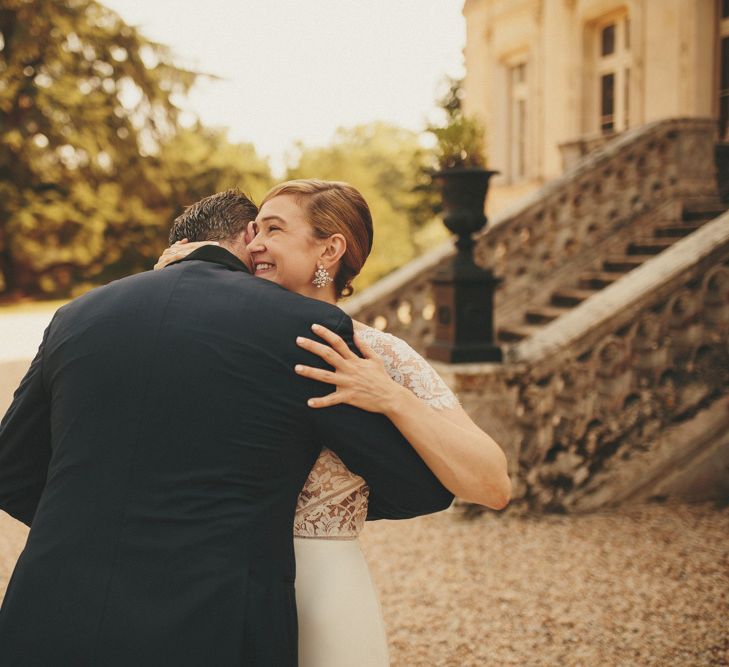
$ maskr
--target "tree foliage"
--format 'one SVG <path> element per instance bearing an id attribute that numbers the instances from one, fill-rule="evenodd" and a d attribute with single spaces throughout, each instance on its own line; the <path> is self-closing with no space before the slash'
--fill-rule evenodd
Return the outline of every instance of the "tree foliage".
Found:
<path id="1" fill-rule="evenodd" d="M 198 75 L 175 66 L 168 48 L 147 39 L 110 10 L 91 0 L 3 0 L 0 10 L 0 293 L 6 295 L 63 295 L 112 278 L 149 268 L 164 246 L 168 224 L 181 207 L 224 186 L 249 181 L 260 190 L 269 170 L 249 146 L 231 146 L 221 131 L 181 130 L 175 99 L 185 94 Z"/>
<path id="2" fill-rule="evenodd" d="M 239 188 L 255 202 L 259 202 L 273 183 L 268 162 L 257 154 L 255 147 L 249 143 L 232 143 L 228 140 L 226 130 L 206 128 L 198 124 L 194 128 L 182 129 L 161 145 L 158 157 L 161 176 L 160 182 L 166 199 L 175 215 L 183 208 L 213 193 L 232 188 Z"/>
<path id="3" fill-rule="evenodd" d="M 0 302 L 20 297 L 66 297 L 121 276 L 150 268 L 165 245 L 170 222 L 184 207 L 216 191 L 238 186 L 257 202 L 272 184 L 269 167 L 250 144 L 229 142 L 225 130 L 181 126 L 177 103 L 200 75 L 177 67 L 168 48 L 146 38 L 112 11 L 94 0 L 1 0 L 0 5 Z M 446 231 L 434 216 L 437 206 L 428 171 L 434 164 L 432 152 L 421 147 L 418 134 L 380 122 L 339 130 L 331 144 L 322 148 L 299 145 L 288 178 L 311 177 L 347 181 L 361 189 L 373 212 L 375 235 L 373 252 L 355 286 L 363 288 L 446 237 Z M 450 100 L 443 102 L 447 115 L 460 113 L 459 88 L 455 87 Z"/>
<path id="4" fill-rule="evenodd" d="M 426 248 L 447 237 L 446 231 L 434 215 L 435 204 L 427 170 L 431 159 L 428 151 L 421 146 L 416 133 L 384 123 L 379 122 L 338 130 L 331 144 L 323 147 L 307 147 L 299 144 L 295 164 L 288 169 L 287 178 L 317 178 L 349 182 L 362 192 L 372 211 L 374 230 L 373 250 L 362 272 L 355 282 L 355 288 L 361 289 L 409 261 Z"/>

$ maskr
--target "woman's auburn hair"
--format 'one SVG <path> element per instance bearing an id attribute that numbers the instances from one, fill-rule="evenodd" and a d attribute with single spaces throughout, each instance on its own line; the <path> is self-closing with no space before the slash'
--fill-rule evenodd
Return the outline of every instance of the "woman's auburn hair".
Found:
<path id="1" fill-rule="evenodd" d="M 278 184 L 268 191 L 261 203 L 261 207 L 268 201 L 280 195 L 293 195 L 305 210 L 314 235 L 318 238 L 325 239 L 335 234 L 340 234 L 345 237 L 347 248 L 341 259 L 339 268 L 334 279 L 334 286 L 338 298 L 351 295 L 353 291 L 351 282 L 360 272 L 372 248 L 373 236 L 373 227 L 370 209 L 360 192 L 348 183 L 315 179 L 297 179 Z"/>

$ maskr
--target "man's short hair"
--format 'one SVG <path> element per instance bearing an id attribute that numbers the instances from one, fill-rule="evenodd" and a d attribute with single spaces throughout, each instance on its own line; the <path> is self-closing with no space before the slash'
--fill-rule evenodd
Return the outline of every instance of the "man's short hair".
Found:
<path id="1" fill-rule="evenodd" d="M 239 235 L 257 215 L 259 209 L 250 199 L 237 189 L 231 189 L 207 197 L 187 207 L 174 221 L 169 234 L 169 244 L 186 238 L 191 241 L 222 241 L 231 239 Z"/>

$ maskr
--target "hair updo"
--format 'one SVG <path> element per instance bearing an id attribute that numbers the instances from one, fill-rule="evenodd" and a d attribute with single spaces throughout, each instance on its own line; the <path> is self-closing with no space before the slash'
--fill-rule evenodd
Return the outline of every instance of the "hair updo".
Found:
<path id="1" fill-rule="evenodd" d="M 359 191 L 347 183 L 314 179 L 300 179 L 285 182 L 275 186 L 267 193 L 261 202 L 261 206 L 275 197 L 282 195 L 293 195 L 304 209 L 309 223 L 315 236 L 323 240 L 335 234 L 341 234 L 346 240 L 347 248 L 340 261 L 340 266 L 333 280 L 337 298 L 351 295 L 353 291 L 351 281 L 359 274 L 372 248 L 373 236 L 373 227 L 371 213 L 365 200 Z"/>

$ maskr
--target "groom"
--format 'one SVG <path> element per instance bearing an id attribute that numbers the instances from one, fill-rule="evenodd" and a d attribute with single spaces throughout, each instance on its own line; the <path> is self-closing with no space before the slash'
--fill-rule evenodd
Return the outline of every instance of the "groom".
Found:
<path id="1" fill-rule="evenodd" d="M 305 399 L 332 391 L 331 387 L 299 377 L 292 369 L 297 362 L 323 367 L 323 361 L 296 346 L 296 336 L 311 336 L 311 323 L 322 323 L 352 343 L 352 321 L 336 307 L 300 296 L 250 274 L 244 240 L 245 226 L 256 214 L 255 206 L 238 192 L 228 190 L 190 206 L 176 222 L 221 245 L 203 247 L 165 270 L 134 275 L 89 292 L 58 310 L 0 428 L 0 508 L 32 528 L 12 577 L 0 614 L 0 665 L 28 667 L 295 666 L 297 640 L 292 525 L 297 496 L 324 443 L 370 485 L 371 518 L 403 518 L 445 509 L 452 499 L 387 419 L 344 405 L 321 410 L 308 409 Z"/>

